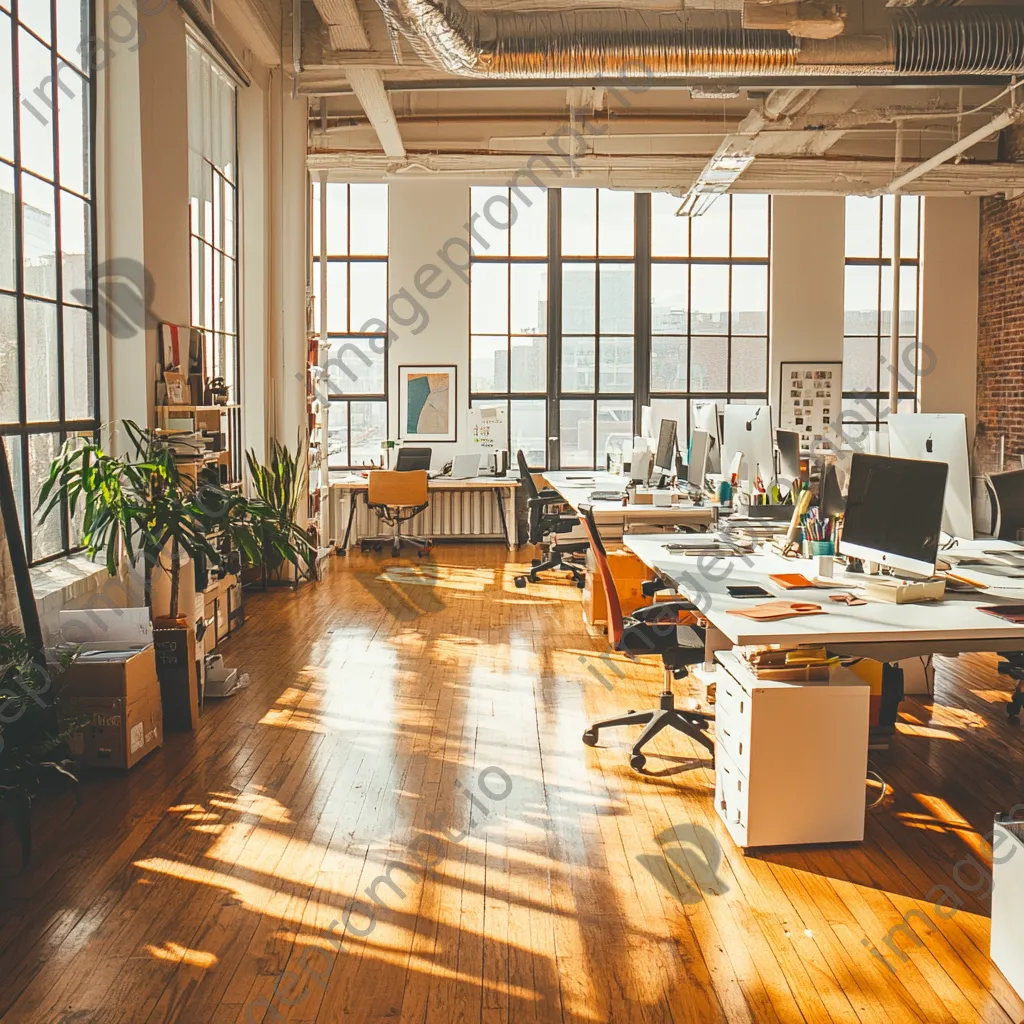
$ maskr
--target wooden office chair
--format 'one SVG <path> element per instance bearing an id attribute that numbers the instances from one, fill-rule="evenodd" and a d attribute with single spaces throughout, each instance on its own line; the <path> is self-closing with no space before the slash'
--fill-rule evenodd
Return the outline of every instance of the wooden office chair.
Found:
<path id="1" fill-rule="evenodd" d="M 1020 531 L 1024 530 L 1024 469 L 995 474 L 986 474 L 984 478 L 992 508 L 992 534 L 999 539 L 1016 541 Z"/>
<path id="2" fill-rule="evenodd" d="M 626 725 L 646 725 L 631 750 L 630 765 L 640 771 L 647 761 L 641 749 L 664 729 L 670 727 L 691 737 L 710 751 L 714 765 L 714 743 L 707 731 L 713 715 L 701 712 L 676 709 L 671 686 L 673 678 L 686 678 L 689 666 L 705 661 L 705 630 L 695 624 L 697 607 L 689 601 L 662 602 L 639 609 L 628 618 L 623 617 L 606 552 L 597 530 L 591 506 L 581 506 L 579 518 L 587 532 L 606 596 L 609 640 L 614 649 L 632 655 L 656 654 L 661 657 L 665 672 L 665 688 L 659 696 L 659 707 L 655 710 L 639 712 L 631 710 L 622 716 L 593 723 L 583 734 L 583 743 L 595 746 L 601 729 Z"/>
<path id="3" fill-rule="evenodd" d="M 578 521 L 576 515 L 564 515 L 559 509 L 566 503 L 558 491 L 548 488 L 542 491 L 538 489 L 530 471 L 524 452 L 520 449 L 517 454 L 521 482 L 526 492 L 530 544 L 542 544 L 547 537 L 571 532 L 576 526 Z M 585 585 L 585 576 L 581 567 L 568 561 L 566 557 L 584 553 L 590 545 L 588 541 L 574 541 L 560 544 L 554 539 L 548 542 L 548 557 L 544 559 L 531 559 L 532 568 L 529 574 L 515 577 L 515 586 L 525 588 L 528 582 L 540 582 L 538 573 L 553 569 L 567 571 L 581 590 Z"/>
<path id="4" fill-rule="evenodd" d="M 428 555 L 432 548 L 432 540 L 403 535 L 401 531 L 402 524 L 410 520 L 428 507 L 428 476 L 425 470 L 402 471 L 392 470 L 377 470 L 369 472 L 366 496 L 367 506 L 374 511 L 379 519 L 393 529 L 392 544 L 392 553 L 398 556 L 402 543 L 416 548 L 420 558 Z M 383 543 L 369 538 L 362 538 L 361 549 L 365 552 L 370 547 L 381 550 Z"/>

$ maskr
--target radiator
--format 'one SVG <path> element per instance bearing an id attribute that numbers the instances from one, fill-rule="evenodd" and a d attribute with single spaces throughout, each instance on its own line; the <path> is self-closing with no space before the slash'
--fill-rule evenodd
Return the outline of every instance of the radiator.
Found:
<path id="1" fill-rule="evenodd" d="M 494 490 L 431 490 L 429 507 L 402 526 L 402 534 L 425 538 L 491 538 L 505 540 Z M 373 511 L 366 506 L 364 492 L 356 495 L 356 509 L 349 541 L 350 547 L 362 538 L 391 537 L 392 528 L 381 522 Z M 344 538 L 350 509 L 350 491 L 341 488 L 331 487 L 329 538 L 332 546 L 340 546 Z M 507 507 L 507 492 L 504 492 L 510 529 L 515 525 L 515 510 Z"/>

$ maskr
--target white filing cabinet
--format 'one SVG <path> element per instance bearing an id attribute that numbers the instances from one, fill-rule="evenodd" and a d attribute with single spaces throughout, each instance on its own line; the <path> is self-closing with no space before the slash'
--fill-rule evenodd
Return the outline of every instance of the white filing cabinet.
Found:
<path id="1" fill-rule="evenodd" d="M 1016 992 L 1024 998 L 1024 823 L 1017 821 L 995 822 L 992 841 L 993 851 L 990 957 Z"/>
<path id="2" fill-rule="evenodd" d="M 739 847 L 861 841 L 864 835 L 869 724 L 869 685 L 847 669 L 834 668 L 828 681 L 791 683 L 759 680 L 743 658 L 735 651 L 718 651 L 719 668 L 715 672 L 716 809 Z"/>

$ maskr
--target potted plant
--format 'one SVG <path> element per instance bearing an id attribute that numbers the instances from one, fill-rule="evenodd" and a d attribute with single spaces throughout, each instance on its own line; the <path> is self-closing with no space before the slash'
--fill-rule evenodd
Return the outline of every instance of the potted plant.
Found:
<path id="1" fill-rule="evenodd" d="M 147 578 L 158 565 L 170 574 L 170 618 L 177 618 L 183 552 L 193 559 L 203 554 L 213 566 L 221 566 L 225 553 L 210 542 L 207 535 L 220 530 L 248 563 L 257 564 L 269 547 L 281 558 L 297 566 L 301 558 L 307 558 L 303 535 L 280 527 L 280 512 L 261 497 L 251 500 L 214 482 L 196 481 L 180 473 L 170 446 L 157 434 L 130 421 L 122 421 L 133 451 L 126 457 L 112 455 L 96 440 L 87 437 L 68 440 L 52 464 L 39 501 L 43 520 L 66 501 L 72 515 L 83 506 L 83 544 L 91 559 L 103 552 L 109 574 L 117 575 L 122 550 L 134 567 L 144 560 Z M 165 551 L 169 553 L 169 565 L 161 560 Z"/>
<path id="2" fill-rule="evenodd" d="M 306 532 L 295 522 L 299 504 L 306 492 L 308 477 L 308 452 L 300 442 L 299 449 L 307 453 L 300 457 L 293 456 L 287 447 L 272 439 L 269 465 L 261 465 L 252 449 L 245 453 L 254 489 L 259 499 L 274 511 L 275 520 L 272 529 L 265 532 L 260 541 L 264 582 L 269 573 L 279 573 L 286 559 L 276 542 L 276 536 L 287 536 L 296 549 L 301 552 L 306 565 L 305 574 L 311 577 L 315 563 L 315 550 Z M 298 562 L 288 559 L 295 566 L 297 578 L 300 574 Z"/>
<path id="3" fill-rule="evenodd" d="M 44 667 L 41 655 L 20 629 L 0 626 L 0 804 L 6 816 L 13 817 L 17 824 L 21 845 L 23 866 L 27 863 L 31 849 L 31 807 L 41 790 L 78 783 L 76 763 L 64 756 L 67 737 L 79 723 L 71 723 L 60 729 L 51 686 L 52 679 L 74 658 L 72 654 L 65 655 L 59 664 Z"/>

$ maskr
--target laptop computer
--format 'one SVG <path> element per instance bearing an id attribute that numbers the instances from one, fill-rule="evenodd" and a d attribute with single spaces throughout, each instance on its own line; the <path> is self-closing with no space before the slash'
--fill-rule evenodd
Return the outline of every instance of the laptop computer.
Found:
<path id="1" fill-rule="evenodd" d="M 479 453 L 457 454 L 453 461 L 451 473 L 451 479 L 467 479 L 475 477 L 479 474 L 480 460 Z"/>

